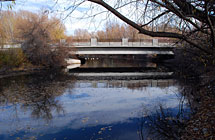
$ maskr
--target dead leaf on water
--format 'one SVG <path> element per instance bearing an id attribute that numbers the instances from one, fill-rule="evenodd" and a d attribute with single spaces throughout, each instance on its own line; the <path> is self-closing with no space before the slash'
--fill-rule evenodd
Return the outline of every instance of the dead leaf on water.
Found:
<path id="1" fill-rule="evenodd" d="M 100 129 L 103 131 L 105 131 L 105 127 L 104 127 Z"/>

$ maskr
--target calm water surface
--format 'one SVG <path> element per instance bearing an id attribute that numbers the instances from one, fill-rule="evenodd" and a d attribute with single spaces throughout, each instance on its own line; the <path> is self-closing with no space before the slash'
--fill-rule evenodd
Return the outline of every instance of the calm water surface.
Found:
<path id="1" fill-rule="evenodd" d="M 93 80 L 77 80 L 77 77 L 70 75 L 58 75 L 47 73 L 43 74 L 38 74 L 27 76 L 22 76 L 4 79 L 0 79 L 0 139 L 3 140 L 25 139 L 52 140 L 61 140 L 65 139 L 74 140 L 99 140 L 103 139 L 110 140 L 137 140 L 149 137 L 151 135 L 155 136 L 156 131 L 152 135 L 153 126 L 151 119 L 156 117 L 156 111 L 159 110 L 160 106 L 174 116 L 178 113 L 181 103 L 182 98 L 180 94 L 180 89 L 175 80 L 169 79 L 159 79 L 155 80 L 151 79 L 135 80 L 96 80 L 96 78 Z"/>

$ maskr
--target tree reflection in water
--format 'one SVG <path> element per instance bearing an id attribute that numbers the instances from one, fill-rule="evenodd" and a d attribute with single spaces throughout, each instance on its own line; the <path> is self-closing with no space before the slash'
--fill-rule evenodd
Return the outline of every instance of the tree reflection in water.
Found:
<path id="1" fill-rule="evenodd" d="M 146 116 L 147 117 L 142 118 L 139 124 L 139 128 L 138 133 L 139 131 L 139 136 L 140 140 L 151 139 L 162 139 L 160 140 L 166 139 L 170 139 L 175 140 L 180 139 L 182 129 L 184 128 L 184 121 L 188 119 L 190 117 L 185 115 L 183 112 L 179 112 L 176 114 L 173 113 L 172 110 L 166 109 L 161 105 L 160 105 L 156 112 Z M 146 133 L 145 130 L 143 130 L 144 126 L 150 127 L 149 128 Z"/>
<path id="2" fill-rule="evenodd" d="M 175 140 L 180 139 L 182 134 L 185 127 L 185 122 L 190 119 L 191 113 L 190 107 L 188 99 L 184 96 L 183 92 L 180 98 L 178 108 L 168 108 L 164 106 L 166 105 L 161 104 L 154 108 L 150 110 L 145 107 L 143 107 L 142 116 L 139 121 L 139 125 L 138 129 L 139 139 L 142 140 L 156 139 L 160 140 L 167 139 Z M 147 128 L 146 130 L 143 128 Z M 184 90 L 185 89 L 181 90 L 184 91 Z"/>
<path id="3" fill-rule="evenodd" d="M 186 82 L 180 82 L 180 89 L 181 97 L 179 106 L 176 114 L 170 109 L 166 109 L 165 106 L 161 105 L 156 109 L 155 113 L 150 111 L 146 109 L 143 110 L 143 117 L 140 119 L 138 133 L 139 131 L 139 137 L 141 140 L 150 139 L 171 139 L 175 140 L 180 139 L 204 139 L 213 138 L 214 130 L 214 123 L 214 112 L 212 108 L 215 103 L 213 94 L 215 89 L 215 84 L 211 82 L 200 81 L 196 80 L 190 80 Z M 151 128 L 146 132 L 145 127 Z"/>
<path id="4" fill-rule="evenodd" d="M 63 94 L 68 87 L 68 83 L 70 88 L 74 87 L 72 86 L 74 82 L 74 77 L 70 77 L 67 75 L 58 74 L 50 72 L 51 73 L 44 73 L 31 76 L 22 76 L 14 78 L 0 79 L 0 101 L 0 105 L 3 106 L 13 105 L 16 113 L 18 105 L 24 111 L 31 111 L 31 116 L 34 118 L 42 118 L 46 120 L 47 121 L 51 120 L 53 117 L 53 113 L 57 113 L 59 114 L 64 113 L 64 110 L 62 105 L 55 98 Z M 5 82 L 1 82 L 2 80 Z"/>

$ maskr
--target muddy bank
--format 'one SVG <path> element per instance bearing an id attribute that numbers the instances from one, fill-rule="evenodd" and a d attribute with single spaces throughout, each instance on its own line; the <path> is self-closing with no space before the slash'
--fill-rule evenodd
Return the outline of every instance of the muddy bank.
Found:
<path id="1" fill-rule="evenodd" d="M 203 99 L 205 100 L 201 103 L 201 107 L 197 110 L 199 111 L 194 115 L 192 117 L 186 124 L 185 131 L 182 136 L 181 139 L 185 140 L 196 139 L 201 140 L 205 139 L 206 140 L 214 140 L 215 138 L 215 103 L 214 99 L 207 98 L 209 99 Z"/>
<path id="2" fill-rule="evenodd" d="M 206 79 L 202 77 L 201 81 L 198 86 L 195 87 L 193 86 L 194 89 L 189 93 L 185 93 L 188 95 L 184 95 L 187 97 L 193 112 L 189 121 L 185 122 L 185 125 L 184 130 L 181 136 L 181 140 L 188 140 L 192 139 L 201 140 L 205 139 L 206 140 L 215 140 L 215 87 L 214 83 L 209 82 L 209 84 L 205 84 L 205 81 L 209 81 Z"/>

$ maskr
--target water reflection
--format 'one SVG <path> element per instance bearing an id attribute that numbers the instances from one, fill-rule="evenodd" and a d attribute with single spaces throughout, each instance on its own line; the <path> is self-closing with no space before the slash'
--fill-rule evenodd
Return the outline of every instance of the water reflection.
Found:
<path id="1" fill-rule="evenodd" d="M 4 107 L 4 108 L 8 108 L 12 107 L 15 109 L 15 113 L 19 111 L 19 109 L 25 112 L 29 110 L 31 111 L 31 116 L 34 118 L 42 118 L 48 121 L 52 119 L 53 117 L 53 112 L 61 113 L 63 112 L 63 108 L 61 103 L 58 100 L 54 99 L 62 94 L 63 94 L 66 88 L 68 83 L 65 83 L 65 81 L 60 81 L 59 76 L 64 80 L 63 75 L 45 74 L 43 73 L 42 75 L 26 76 L 22 76 L 14 78 L 4 79 L 0 79 L 0 88 L 1 86 L 0 95 L 0 105 Z M 58 78 L 58 81 L 55 81 L 56 78 Z M 16 117 L 18 117 L 17 114 Z"/>
<path id="2" fill-rule="evenodd" d="M 170 79 L 162 79 L 158 80 L 148 79 L 149 80 L 143 79 L 145 80 L 112 80 L 114 81 L 106 80 L 78 80 L 75 82 L 75 86 L 81 88 L 93 87 L 96 88 L 121 88 L 125 87 L 129 89 L 138 90 L 142 91 L 149 87 L 158 87 L 162 89 L 167 87 L 176 85 L 176 80 Z"/>
<path id="3" fill-rule="evenodd" d="M 96 139 L 108 139 L 131 140 L 148 138 L 157 135 L 154 133 L 151 135 L 152 130 L 155 129 L 156 124 L 166 126 L 168 126 L 157 122 L 153 124 L 153 120 L 158 116 L 157 107 L 162 104 L 163 114 L 167 115 L 166 108 L 172 113 L 174 117 L 177 116 L 178 109 L 182 98 L 179 93 L 179 89 L 175 81 L 170 79 L 154 80 L 153 79 L 149 80 L 91 80 L 86 79 L 78 80 L 80 78 L 69 75 L 59 75 L 55 73 L 44 73 L 35 75 L 23 76 L 5 79 L 0 79 L 0 139 L 5 140 L 12 140 L 17 138 L 22 139 L 37 139 L 42 140 L 65 139 L 83 140 Z M 145 123 L 151 121 L 151 123 Z"/>

